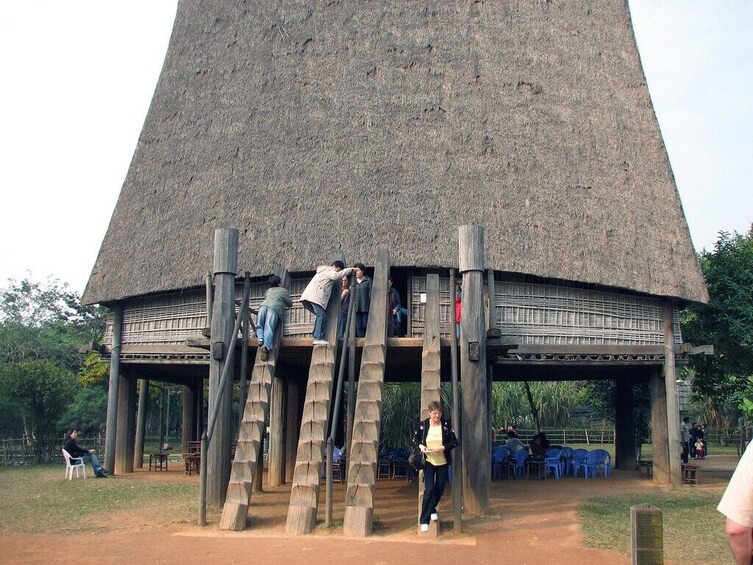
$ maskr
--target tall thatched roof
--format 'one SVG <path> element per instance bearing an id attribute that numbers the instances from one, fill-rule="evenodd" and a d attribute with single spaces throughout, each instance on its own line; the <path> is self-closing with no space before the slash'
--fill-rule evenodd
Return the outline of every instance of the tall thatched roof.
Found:
<path id="1" fill-rule="evenodd" d="M 288 0 L 246 2 L 181 0 L 161 77 L 132 163 L 84 296 L 86 302 L 105 302 L 147 293 L 198 285 L 211 266 L 213 233 L 216 227 L 237 227 L 241 232 L 239 267 L 262 275 L 282 264 L 292 271 L 308 271 L 340 248 L 349 260 L 373 261 L 377 243 L 389 246 L 393 266 L 456 266 L 458 224 L 473 223 L 484 225 L 488 268 L 605 285 L 695 301 L 708 300 L 644 77 L 625 0 L 510 0 L 503 2 L 370 0 L 304 2 Z"/>

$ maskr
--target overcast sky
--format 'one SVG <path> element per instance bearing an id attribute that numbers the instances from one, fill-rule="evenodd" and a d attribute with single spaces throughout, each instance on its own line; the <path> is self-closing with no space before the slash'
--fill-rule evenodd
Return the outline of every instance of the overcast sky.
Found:
<path id="1" fill-rule="evenodd" d="M 82 293 L 94 263 L 134 151 L 162 65 L 176 9 L 176 0 L 131 0 L 127 2 L 22 0 L 4 2 L 0 8 L 0 57 L 3 79 L 0 89 L 0 189 L 2 196 L 0 219 L 0 288 L 10 276 L 20 280 L 30 271 L 37 281 L 52 275 Z M 696 249 L 712 248 L 719 230 L 747 232 L 753 220 L 753 192 L 749 183 L 753 172 L 753 112 L 749 103 L 753 89 L 753 0 L 630 0 L 630 4 L 642 61 Z"/>

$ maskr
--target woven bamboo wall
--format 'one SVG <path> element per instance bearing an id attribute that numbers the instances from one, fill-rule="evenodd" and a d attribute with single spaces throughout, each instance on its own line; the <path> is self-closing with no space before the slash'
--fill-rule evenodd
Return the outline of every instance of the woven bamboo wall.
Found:
<path id="1" fill-rule="evenodd" d="M 494 323 L 504 337 L 514 338 L 519 344 L 578 344 L 659 345 L 663 344 L 663 307 L 661 299 L 557 285 L 496 281 L 495 286 L 496 299 Z M 193 290 L 126 301 L 124 311 L 123 345 L 183 345 L 186 338 L 202 338 L 202 329 L 207 326 L 204 289 Z M 289 337 L 303 337 L 311 335 L 315 317 L 297 302 L 309 279 L 293 279 L 289 287 L 295 305 L 285 312 L 284 336 Z M 421 301 L 421 294 L 426 292 L 426 277 L 414 276 L 412 280 L 410 323 L 409 335 L 420 338 L 424 330 L 425 306 Z M 449 335 L 454 309 L 448 278 L 440 278 L 440 331 L 445 336 Z M 251 307 L 258 310 L 268 283 L 252 283 L 250 298 Z M 682 341 L 679 323 L 679 312 L 674 310 L 674 343 L 678 346 Z M 108 318 L 105 330 L 104 344 L 112 344 L 112 321 Z M 237 286 L 237 299 L 242 297 L 242 285 Z"/>
<path id="2" fill-rule="evenodd" d="M 661 345 L 663 341 L 663 304 L 660 299 L 559 285 L 495 281 L 494 326 L 500 329 L 502 336 L 515 339 L 517 343 L 546 345 L 565 344 L 650 345 Z M 426 288 L 426 277 L 413 276 L 411 303 L 411 331 L 414 336 L 423 335 L 424 305 L 419 301 Z M 448 278 L 440 278 L 440 330 L 445 335 L 449 335 L 454 306 L 450 291 Z M 675 309 L 673 316 L 674 343 L 679 346 L 682 341 L 679 322 L 679 312 Z"/>
<path id="3" fill-rule="evenodd" d="M 122 339 L 124 345 L 184 345 L 187 338 L 201 338 L 203 328 L 207 326 L 205 289 L 192 289 L 183 292 L 147 297 L 126 301 L 124 306 Z M 303 308 L 298 301 L 309 279 L 299 279 L 291 281 L 290 290 L 295 305 L 285 312 L 285 337 L 311 335 L 314 321 L 313 315 Z M 263 300 L 264 294 L 269 285 L 265 282 L 251 284 L 250 305 L 252 309 L 257 310 Z M 112 318 L 108 317 L 105 329 L 104 344 L 112 345 Z M 241 300 L 243 287 L 241 283 L 236 287 L 237 299 Z"/>

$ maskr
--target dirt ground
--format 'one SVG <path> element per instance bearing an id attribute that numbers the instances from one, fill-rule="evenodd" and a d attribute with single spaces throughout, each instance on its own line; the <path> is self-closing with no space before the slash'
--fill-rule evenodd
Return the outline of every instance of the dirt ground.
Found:
<path id="1" fill-rule="evenodd" d="M 636 472 L 614 471 L 611 477 L 592 480 L 565 478 L 561 480 L 506 480 L 493 482 L 489 516 L 463 520 L 463 534 L 454 536 L 452 522 L 452 494 L 447 490 L 440 507 L 441 531 L 439 539 L 427 539 L 416 532 L 417 485 L 401 479 L 379 481 L 375 509 L 376 524 L 373 536 L 363 539 L 344 538 L 341 528 L 319 528 L 310 536 L 290 537 L 284 535 L 289 486 L 252 496 L 247 530 L 240 532 L 225 532 L 218 529 L 219 512 L 209 512 L 207 528 L 199 528 L 195 522 L 156 523 L 148 514 L 129 511 L 103 518 L 101 533 L 70 535 L 5 535 L 0 542 L 4 563 L 78 563 L 91 560 L 101 563 L 203 563 L 207 562 L 272 564 L 300 562 L 331 565 L 334 557 L 343 563 L 363 565 L 396 564 L 413 559 L 428 563 L 497 564 L 576 563 L 580 565 L 630 563 L 630 559 L 612 551 L 585 547 L 575 511 L 580 500 L 594 496 L 657 491 L 662 489 Z M 701 462 L 705 468 L 700 486 L 683 488 L 717 488 L 728 480 L 734 465 L 734 457 L 727 461 L 718 456 Z M 197 481 L 196 475 L 188 478 L 176 464 L 168 473 L 136 472 L 133 477 L 173 481 Z M 334 521 L 342 523 L 344 488 L 336 483 Z M 319 520 L 324 520 L 324 492 L 322 488 Z"/>

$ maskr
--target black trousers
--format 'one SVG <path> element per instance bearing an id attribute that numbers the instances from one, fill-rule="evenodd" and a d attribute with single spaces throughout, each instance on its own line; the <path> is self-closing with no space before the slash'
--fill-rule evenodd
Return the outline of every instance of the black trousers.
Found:
<path id="1" fill-rule="evenodd" d="M 448 479 L 449 465 L 435 466 L 427 462 L 424 471 L 424 492 L 420 520 L 420 524 L 429 524 L 430 520 L 431 514 L 437 512 L 436 508 L 443 494 Z"/>

